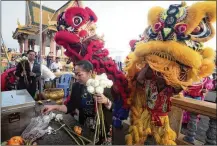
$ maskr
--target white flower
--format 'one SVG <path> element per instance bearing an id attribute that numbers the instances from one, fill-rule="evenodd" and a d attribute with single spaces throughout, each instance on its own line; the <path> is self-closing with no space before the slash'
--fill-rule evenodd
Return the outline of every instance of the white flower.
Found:
<path id="1" fill-rule="evenodd" d="M 104 88 L 107 87 L 107 81 L 109 80 L 102 80 L 101 78 L 100 83 L 99 85 Z"/>
<path id="2" fill-rule="evenodd" d="M 51 120 L 55 118 L 56 116 L 56 114 L 52 112 L 49 114 Z"/>
<path id="3" fill-rule="evenodd" d="M 111 87 L 113 84 L 113 82 L 106 77 L 108 76 L 104 73 L 100 75 L 96 75 L 95 78 L 96 79 L 89 79 L 86 84 L 87 85 L 87 89 L 89 93 L 93 94 L 95 93 L 99 94 L 103 94 L 104 90 L 104 88 L 109 87 L 107 88 L 111 88 Z"/>
<path id="4" fill-rule="evenodd" d="M 99 86 L 99 80 L 94 80 L 94 82 L 92 84 L 93 87 L 95 87 Z"/>
<path id="5" fill-rule="evenodd" d="M 53 129 L 50 125 L 48 128 L 48 130 L 52 130 Z"/>
<path id="6" fill-rule="evenodd" d="M 51 126 L 49 126 L 46 131 L 47 131 L 47 134 L 51 134 L 53 129 Z"/>
<path id="7" fill-rule="evenodd" d="M 18 58 L 17 57 L 16 62 L 19 62 L 23 59 L 19 58 Z"/>
<path id="8" fill-rule="evenodd" d="M 45 123 L 49 123 L 50 121 L 51 120 L 49 115 L 45 115 L 44 117 L 43 115 L 43 120 Z"/>
<path id="9" fill-rule="evenodd" d="M 100 75 L 96 75 L 95 78 L 95 80 L 101 80 L 101 76 Z"/>
<path id="10" fill-rule="evenodd" d="M 92 94 L 94 94 L 95 90 L 93 86 L 88 86 L 87 89 L 88 92 Z"/>
<path id="11" fill-rule="evenodd" d="M 63 120 L 63 115 L 61 114 L 57 114 L 55 120 L 55 121 L 59 121 Z"/>
<path id="12" fill-rule="evenodd" d="M 94 80 L 95 79 L 90 79 L 86 82 L 86 86 L 91 86 L 93 84 Z"/>
<path id="13" fill-rule="evenodd" d="M 23 55 L 22 60 L 28 60 L 28 59 L 25 55 L 24 57 Z"/>
<path id="14" fill-rule="evenodd" d="M 113 84 L 114 83 L 110 80 L 108 80 L 107 83 L 107 88 L 111 88 Z"/>
<path id="15" fill-rule="evenodd" d="M 103 94 L 104 90 L 104 88 L 100 86 L 97 86 L 99 87 L 95 87 L 97 88 L 95 89 L 97 94 Z"/>
<path id="16" fill-rule="evenodd" d="M 101 73 L 101 79 L 104 80 L 108 80 L 107 76 L 104 72 L 102 75 Z"/>

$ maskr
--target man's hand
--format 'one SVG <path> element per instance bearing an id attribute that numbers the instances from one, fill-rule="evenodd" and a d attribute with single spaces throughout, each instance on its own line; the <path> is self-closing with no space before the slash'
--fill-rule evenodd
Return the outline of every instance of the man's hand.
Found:
<path id="1" fill-rule="evenodd" d="M 30 76 L 34 76 L 35 78 L 36 74 L 34 72 L 30 72 Z"/>
<path id="2" fill-rule="evenodd" d="M 24 71 L 21 73 L 21 77 L 22 76 L 26 75 L 26 71 Z"/>

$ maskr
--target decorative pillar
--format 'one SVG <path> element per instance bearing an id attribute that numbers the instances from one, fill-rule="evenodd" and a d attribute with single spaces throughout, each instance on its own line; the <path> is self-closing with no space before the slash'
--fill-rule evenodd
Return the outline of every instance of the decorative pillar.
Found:
<path id="1" fill-rule="evenodd" d="M 209 123 L 209 127 L 206 133 L 206 137 L 205 141 L 206 141 L 205 145 L 216 145 L 216 137 L 217 131 L 216 133 L 217 126 L 216 119 L 210 118 Z M 215 102 L 217 103 L 217 97 Z"/>
<path id="2" fill-rule="evenodd" d="M 43 31 L 42 36 L 42 48 L 41 52 L 42 50 L 42 55 L 45 56 L 45 52 L 46 42 L 46 35 Z M 41 49 L 41 48 L 40 47 L 40 49 Z"/>
<path id="3" fill-rule="evenodd" d="M 209 127 L 206 133 L 206 137 L 205 141 L 206 141 L 205 145 L 216 145 L 216 134 L 217 134 L 216 130 L 217 128 L 216 119 L 210 118 L 209 123 Z"/>
<path id="4" fill-rule="evenodd" d="M 20 49 L 20 53 L 23 53 L 23 46 L 24 40 L 22 36 L 20 34 L 17 39 L 18 39 L 18 41 Z"/>
<path id="5" fill-rule="evenodd" d="M 29 50 L 28 45 L 28 35 L 26 34 L 23 35 L 24 39 L 24 52 Z"/>
<path id="6" fill-rule="evenodd" d="M 28 47 L 30 51 L 31 49 L 31 39 L 28 39 Z"/>
<path id="7" fill-rule="evenodd" d="M 189 121 L 187 125 L 187 134 L 184 138 L 185 141 L 190 143 L 193 144 L 194 144 L 196 134 L 197 128 L 197 115 L 199 114 L 191 113 L 190 112 L 190 117 Z"/>
<path id="8" fill-rule="evenodd" d="M 195 138 L 197 130 L 197 125 L 199 121 L 199 114 L 188 112 L 187 111 L 187 115 L 189 115 L 189 120 L 187 126 L 187 134 L 184 138 L 185 141 L 190 143 L 194 144 L 195 140 Z M 186 96 L 186 98 L 192 98 L 196 100 L 202 100 L 202 97 L 194 97 Z"/>
<path id="9" fill-rule="evenodd" d="M 50 39 L 50 52 L 53 52 L 53 56 L 56 56 L 56 43 L 54 39 L 55 33 L 51 31 L 48 31 L 48 35 Z"/>
<path id="10" fill-rule="evenodd" d="M 35 41 L 36 40 L 32 39 L 30 41 L 31 50 L 33 50 L 34 52 Z"/>
<path id="11" fill-rule="evenodd" d="M 56 56 L 62 56 L 61 51 L 61 46 L 57 45 L 56 48 Z M 60 50 L 60 55 L 59 53 Z"/>

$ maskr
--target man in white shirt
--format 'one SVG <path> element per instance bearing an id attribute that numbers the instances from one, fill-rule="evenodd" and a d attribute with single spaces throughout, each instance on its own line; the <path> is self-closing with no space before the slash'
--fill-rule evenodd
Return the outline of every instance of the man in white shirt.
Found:
<path id="1" fill-rule="evenodd" d="M 60 58 L 58 57 L 56 57 L 56 61 L 51 64 L 50 69 L 54 72 L 60 72 L 61 69 L 62 71 L 62 64 L 59 62 Z"/>

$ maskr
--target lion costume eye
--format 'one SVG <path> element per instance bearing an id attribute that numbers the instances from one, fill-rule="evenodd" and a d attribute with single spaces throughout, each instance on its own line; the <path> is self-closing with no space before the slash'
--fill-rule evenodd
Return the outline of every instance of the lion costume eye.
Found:
<path id="1" fill-rule="evenodd" d="M 82 23 L 82 19 L 83 21 L 82 17 L 78 16 L 74 16 L 76 17 L 73 17 L 73 23 L 76 27 L 77 26 Z"/>
<path id="2" fill-rule="evenodd" d="M 191 36 L 195 37 L 196 38 L 204 38 L 208 37 L 212 34 L 211 29 L 208 23 L 207 22 L 206 18 L 204 18 L 203 21 L 200 22 L 200 23 L 194 30 L 191 34 Z"/>

